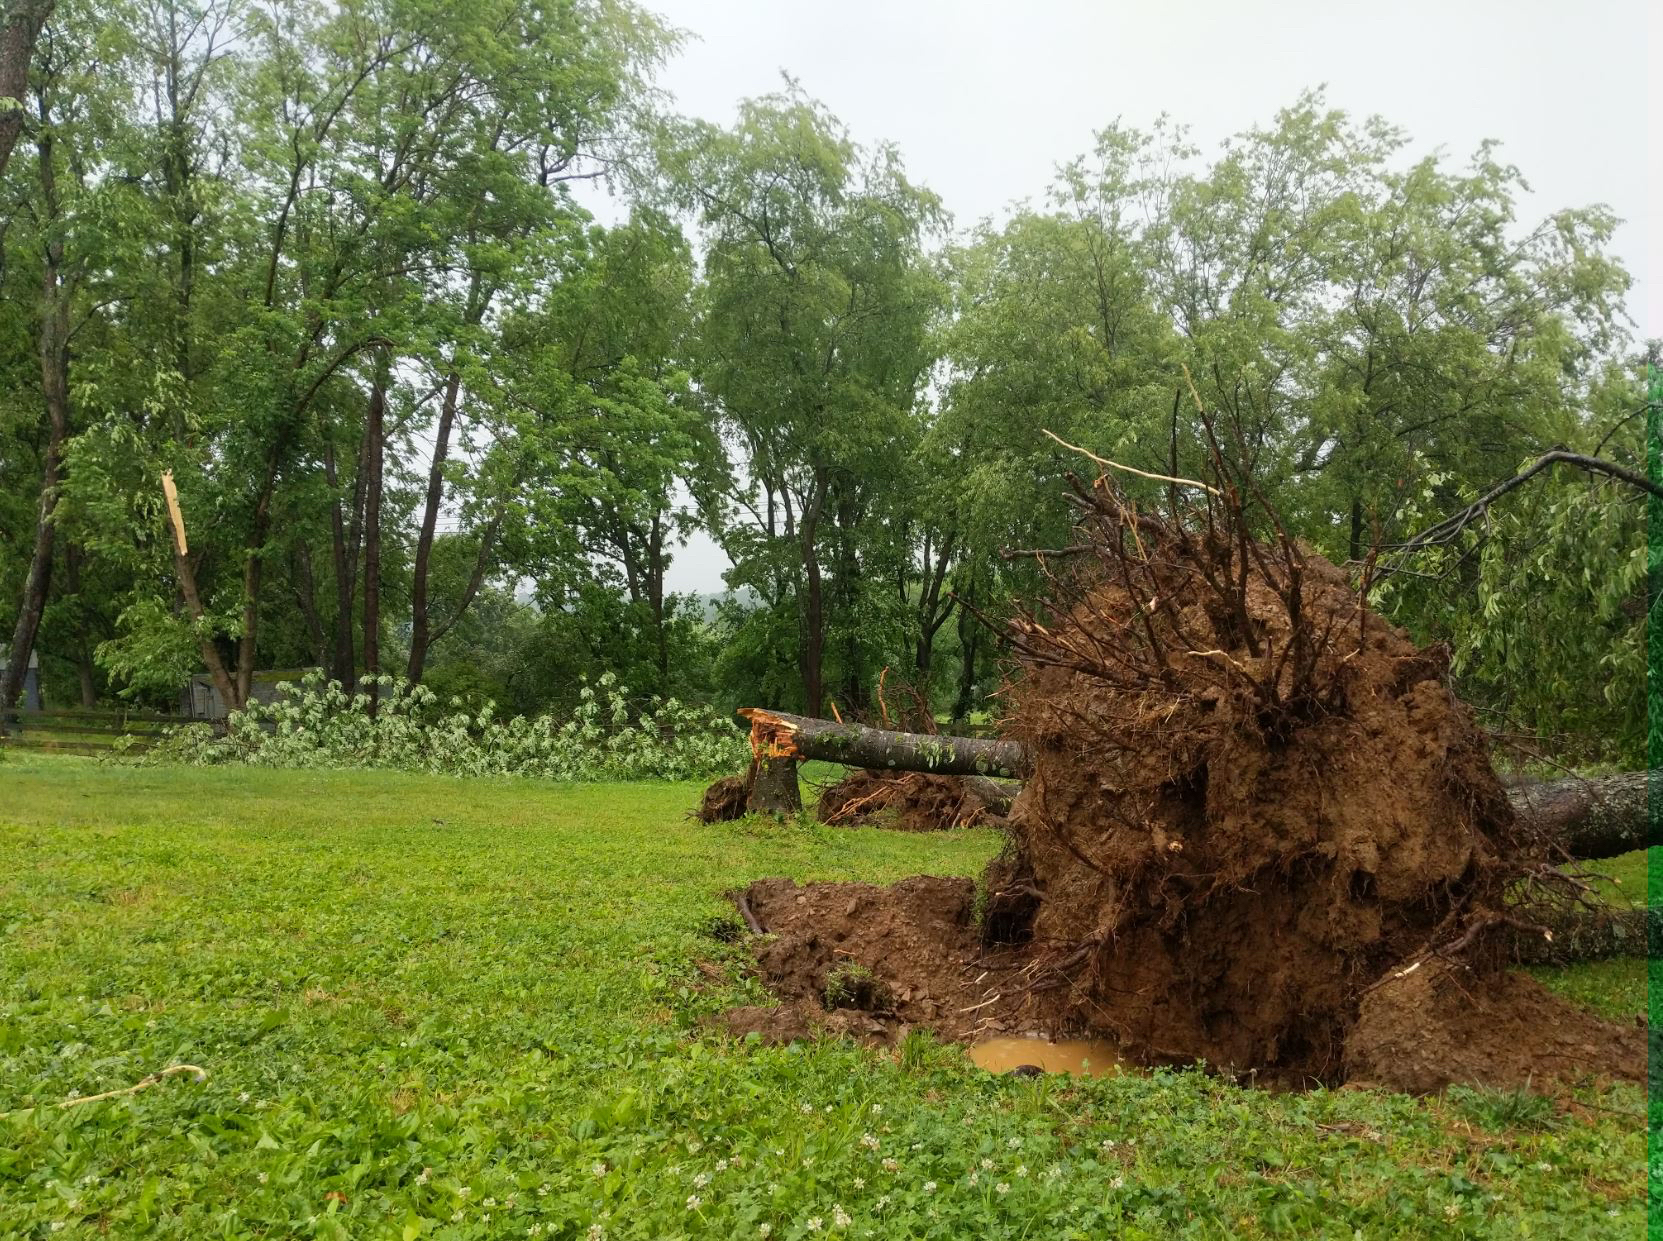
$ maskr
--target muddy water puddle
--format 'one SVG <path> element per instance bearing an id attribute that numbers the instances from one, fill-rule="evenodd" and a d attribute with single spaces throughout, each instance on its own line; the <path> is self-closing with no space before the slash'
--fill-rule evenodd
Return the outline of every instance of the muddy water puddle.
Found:
<path id="1" fill-rule="evenodd" d="M 1008 1073 L 1025 1067 L 1046 1072 L 1061 1072 L 1084 1076 L 1106 1076 L 1131 1071 L 1122 1061 L 1115 1043 L 1103 1040 L 1070 1040 L 1052 1041 L 1041 1038 L 1020 1036 L 987 1039 L 969 1047 L 969 1056 L 977 1066 L 995 1073 Z"/>

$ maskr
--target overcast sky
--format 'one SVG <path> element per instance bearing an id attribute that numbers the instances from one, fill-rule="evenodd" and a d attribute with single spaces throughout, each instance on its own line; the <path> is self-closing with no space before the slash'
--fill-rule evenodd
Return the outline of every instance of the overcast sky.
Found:
<path id="1" fill-rule="evenodd" d="M 739 100 L 777 89 L 784 69 L 847 124 L 858 142 L 894 141 L 911 176 L 940 194 L 961 230 L 983 217 L 1001 218 L 1012 201 L 1041 197 L 1057 164 L 1089 150 L 1092 133 L 1117 118 L 1144 128 L 1162 111 L 1187 124 L 1207 155 L 1222 137 L 1270 119 L 1304 88 L 1326 84 L 1330 103 L 1360 115 L 1378 113 L 1410 133 L 1415 154 L 1440 148 L 1461 161 L 1483 138 L 1497 138 L 1535 191 L 1522 209 L 1526 219 L 1562 207 L 1604 202 L 1625 219 L 1613 246 L 1636 280 L 1628 304 L 1639 336 L 1663 336 L 1663 282 L 1647 278 L 1651 255 L 1663 254 L 1663 180 L 1646 118 L 1663 114 L 1663 87 L 1648 82 L 1647 62 L 1663 67 L 1663 30 L 1641 1 L 1413 0 L 1398 3 L 1190 0 L 1100 2 L 953 0 L 643 0 L 693 37 L 659 77 L 680 112 L 731 123 Z M 674 591 L 718 591 L 727 560 L 703 537 L 680 552 L 668 578 Z"/>

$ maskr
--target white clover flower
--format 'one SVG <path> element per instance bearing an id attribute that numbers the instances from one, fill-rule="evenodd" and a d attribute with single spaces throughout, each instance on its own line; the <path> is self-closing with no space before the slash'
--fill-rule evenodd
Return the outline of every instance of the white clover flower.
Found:
<path id="1" fill-rule="evenodd" d="M 876 1136 L 869 1132 L 863 1134 L 860 1140 L 860 1145 L 865 1148 L 871 1150 L 879 1149 L 880 1143 Z"/>
<path id="2" fill-rule="evenodd" d="M 833 1110 L 833 1105 L 827 1104 L 823 1110 L 825 1114 L 830 1114 Z"/>
<path id="3" fill-rule="evenodd" d="M 1535 1170 L 1544 1173 L 1550 1173 L 1554 1170 L 1551 1163 L 1544 1161 L 1538 1162 L 1535 1166 Z"/>
<path id="4" fill-rule="evenodd" d="M 979 1171 L 972 1170 L 969 1175 L 968 1182 L 971 1186 L 975 1186 L 979 1184 Z"/>
<path id="5" fill-rule="evenodd" d="M 1109 1183 L 1109 1188 L 1118 1190 L 1124 1186 L 1124 1179 L 1120 1176 L 1116 1176 Z"/>
<path id="6" fill-rule="evenodd" d="M 853 1187 L 858 1190 L 864 1188 L 865 1184 L 864 1178 L 860 1177 L 856 1177 L 853 1181 Z"/>
<path id="7" fill-rule="evenodd" d="M 980 1166 L 982 1170 L 992 1170 L 994 1163 L 992 1159 L 987 1157 L 983 1157 L 980 1162 Z"/>
<path id="8" fill-rule="evenodd" d="M 917 1142 L 911 1145 L 911 1150 L 915 1152 L 922 1150 L 924 1144 L 921 1142 Z"/>
<path id="9" fill-rule="evenodd" d="M 246 1104 L 250 1099 L 250 1094 L 245 1091 L 239 1093 L 238 1099 L 240 1103 Z"/>
<path id="10" fill-rule="evenodd" d="M 260 1184 L 266 1184 L 269 1180 L 269 1173 L 265 1171 L 262 1171 L 257 1174 L 257 1179 Z"/>
<path id="11" fill-rule="evenodd" d="M 696 1188 L 702 1188 L 709 1184 L 711 1178 L 709 1174 L 701 1172 L 693 1178 L 693 1183 Z"/>
<path id="12" fill-rule="evenodd" d="M 1001 1182 L 995 1185 L 996 1192 L 1001 1195 L 1009 1194 L 1010 1186 L 1007 1182 Z"/>
<path id="13" fill-rule="evenodd" d="M 597 1179 L 602 1178 L 607 1174 L 608 1169 L 606 1163 L 597 1161 L 591 1165 L 591 1172 Z M 538 1192 L 542 1193 L 546 1193 L 546 1186 Z"/>
<path id="14" fill-rule="evenodd" d="M 697 1139 L 690 1139 L 687 1143 L 687 1149 L 690 1154 L 697 1154 L 702 1147 L 702 1142 Z"/>
<path id="15" fill-rule="evenodd" d="M 1027 1177 L 1029 1173 L 1026 1165 L 1019 1164 L 1015 1170 L 1015 1176 L 1020 1179 Z"/>
<path id="16" fill-rule="evenodd" d="M 1444 1211 L 1446 1218 L 1453 1220 L 1459 1216 L 1461 1209 L 1459 1203 L 1451 1202 L 1445 1206 Z"/>
<path id="17" fill-rule="evenodd" d="M 547 1196 L 550 1191 L 550 1187 L 546 1182 L 538 1187 L 537 1194 L 541 1197 Z"/>
<path id="18" fill-rule="evenodd" d="M 770 1223 L 764 1222 L 758 1227 L 758 1235 L 763 1238 L 769 1237 L 772 1232 L 772 1227 Z"/>
<path id="19" fill-rule="evenodd" d="M 724 1158 L 718 1161 L 715 1167 L 716 1172 L 720 1173 L 726 1171 L 729 1166 L 729 1160 Z"/>
<path id="20" fill-rule="evenodd" d="M 899 1164 L 897 1160 L 893 1158 L 885 1158 L 882 1162 L 882 1166 L 885 1170 L 893 1173 L 899 1170 Z"/>
<path id="21" fill-rule="evenodd" d="M 1062 1175 L 1062 1169 L 1056 1165 L 1052 1165 L 1045 1173 L 1046 1178 L 1054 1180 Z"/>
<path id="22" fill-rule="evenodd" d="M 925 1194 L 934 1193 L 938 1187 L 935 1181 L 931 1180 L 924 1182 L 922 1189 Z"/>
<path id="23" fill-rule="evenodd" d="M 470 1196 L 472 1191 L 470 1186 L 462 1186 L 457 1190 L 458 1196 L 465 1199 Z"/>
<path id="24" fill-rule="evenodd" d="M 880 1212 L 886 1208 L 891 1203 L 890 1195 L 886 1194 L 881 1196 L 875 1203 L 873 1209 Z"/>
<path id="25" fill-rule="evenodd" d="M 464 1213 L 462 1209 L 459 1208 L 453 1212 L 452 1219 L 453 1222 L 460 1222 L 464 1217 Z"/>
<path id="26" fill-rule="evenodd" d="M 1117 1147 L 1117 1142 L 1112 1139 L 1104 1139 L 1100 1144 L 1100 1149 L 1106 1152 L 1111 1152 Z"/>
<path id="27" fill-rule="evenodd" d="M 496 1206 L 496 1201 L 494 1197 L 488 1196 L 483 1201 L 483 1206 L 487 1208 L 492 1208 Z"/>
<path id="28" fill-rule="evenodd" d="M 686 1201 L 686 1208 L 690 1211 L 695 1211 L 702 1205 L 702 1199 L 697 1195 L 689 1195 Z"/>
<path id="29" fill-rule="evenodd" d="M 1008 1140 L 1007 1145 L 1009 1149 L 1014 1150 L 1018 1149 L 1022 1144 L 1022 1138 L 1014 1136 Z"/>
<path id="30" fill-rule="evenodd" d="M 813 1217 L 808 1220 L 806 1224 L 808 1231 L 816 1233 L 820 1231 L 823 1225 L 823 1220 L 819 1217 Z"/>
<path id="31" fill-rule="evenodd" d="M 852 1223 L 852 1219 L 843 1209 L 840 1204 L 834 1204 L 833 1213 L 833 1218 L 834 1226 L 841 1228 L 847 1228 Z"/>
<path id="32" fill-rule="evenodd" d="M 425 1184 L 430 1180 L 432 1172 L 431 1167 L 424 1166 L 415 1179 L 417 1184 Z"/>
<path id="33" fill-rule="evenodd" d="M 805 1102 L 801 1106 L 800 1110 L 803 1115 L 812 1115 L 814 1111 L 813 1106 Z"/>

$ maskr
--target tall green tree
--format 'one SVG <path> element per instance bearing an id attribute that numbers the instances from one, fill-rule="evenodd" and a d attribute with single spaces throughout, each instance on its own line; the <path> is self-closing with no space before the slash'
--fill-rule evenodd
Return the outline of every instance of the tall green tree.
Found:
<path id="1" fill-rule="evenodd" d="M 861 540 L 874 493 L 895 480 L 896 448 L 915 437 L 918 400 L 933 360 L 930 326 L 942 303 L 941 285 L 925 248 L 944 222 L 937 199 L 908 180 L 893 148 L 861 149 L 833 117 L 794 88 L 746 103 L 731 130 L 693 124 L 683 133 L 672 165 L 677 183 L 701 221 L 707 243 L 697 376 L 724 433 L 739 451 L 741 480 L 715 525 L 735 568 L 733 582 L 757 593 L 765 613 L 796 612 L 801 703 L 817 715 L 825 701 L 828 633 L 836 617 L 853 624 L 860 579 Z M 855 690 L 864 676 L 845 659 L 845 691 Z"/>

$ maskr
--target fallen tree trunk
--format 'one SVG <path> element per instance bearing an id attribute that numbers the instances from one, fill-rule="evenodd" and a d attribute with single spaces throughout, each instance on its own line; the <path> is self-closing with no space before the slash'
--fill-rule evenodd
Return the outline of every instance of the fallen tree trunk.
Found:
<path id="1" fill-rule="evenodd" d="M 783 758 L 822 760 L 879 771 L 916 771 L 981 778 L 977 790 L 995 813 L 1005 814 L 1016 791 L 986 777 L 1020 778 L 1028 773 L 1032 760 L 1025 747 L 1014 740 L 960 737 L 892 731 L 745 707 L 739 713 L 750 721 L 755 752 Z M 1603 777 L 1577 778 L 1515 786 L 1508 791 L 1516 813 L 1547 840 L 1562 845 L 1572 857 L 1586 859 L 1608 858 L 1636 849 L 1663 844 L 1663 829 L 1649 802 L 1652 778 L 1663 779 L 1663 772 L 1638 771 Z"/>
<path id="2" fill-rule="evenodd" d="M 1663 772 L 1640 771 L 1587 779 L 1572 778 L 1511 788 L 1508 794 L 1520 818 L 1550 839 L 1560 843 L 1573 857 L 1585 859 L 1607 858 L 1663 843 L 1663 832 L 1659 828 L 1659 817 L 1650 804 L 1650 790 L 1654 777 L 1663 779 Z"/>
<path id="3" fill-rule="evenodd" d="M 1563 913 L 1546 921 L 1553 933 L 1551 940 L 1533 932 L 1514 931 L 1512 939 L 1513 958 L 1522 964 L 1566 965 L 1578 962 L 1622 956 L 1645 957 L 1663 954 L 1663 907 L 1638 906 L 1600 911 L 1580 909 Z"/>
<path id="4" fill-rule="evenodd" d="M 815 759 L 875 770 L 911 770 L 945 775 L 1014 777 L 1026 773 L 1029 757 L 1025 748 L 1015 741 L 897 732 L 758 709 L 744 708 L 738 713 L 751 721 L 753 750 L 804 759 Z"/>

